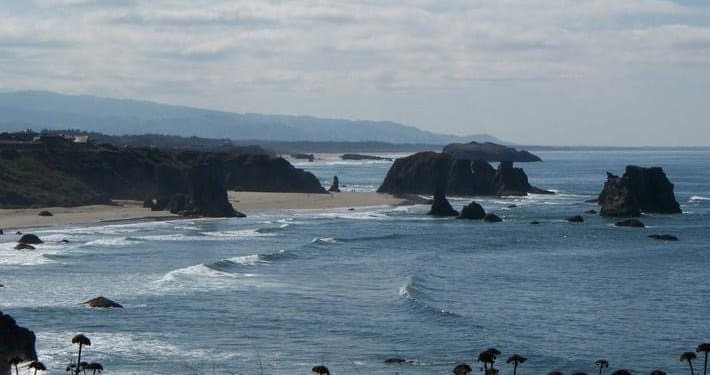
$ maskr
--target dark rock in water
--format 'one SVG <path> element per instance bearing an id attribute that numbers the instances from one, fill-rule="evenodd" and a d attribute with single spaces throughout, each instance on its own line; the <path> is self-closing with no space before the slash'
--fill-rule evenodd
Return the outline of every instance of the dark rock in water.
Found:
<path id="1" fill-rule="evenodd" d="M 539 225 L 540 223 L 539 221 L 535 220 L 533 221 L 531 221 L 530 224 L 533 225 Z"/>
<path id="2" fill-rule="evenodd" d="M 312 368 L 312 372 L 319 375 L 330 375 L 329 369 L 326 366 L 322 365 L 317 365 L 319 366 L 315 366 Z"/>
<path id="3" fill-rule="evenodd" d="M 0 374 L 4 375 L 11 374 L 10 359 L 15 358 L 20 358 L 23 362 L 27 362 L 37 360 L 35 345 L 36 338 L 34 332 L 26 328 L 18 326 L 15 320 L 11 316 L 0 313 Z"/>
<path id="4" fill-rule="evenodd" d="M 348 211 L 355 211 L 355 208 L 349 208 Z"/>
<path id="5" fill-rule="evenodd" d="M 593 209 L 591 209 L 584 212 L 587 214 L 597 214 L 597 211 Z"/>
<path id="6" fill-rule="evenodd" d="M 463 207 L 458 217 L 460 219 L 478 220 L 482 220 L 486 215 L 486 213 L 482 206 L 475 202 L 472 202 L 468 205 Z"/>
<path id="7" fill-rule="evenodd" d="M 339 184 L 339 180 L 337 176 L 334 176 L 333 178 L 333 182 L 331 186 L 328 191 L 331 192 L 340 192 Z"/>
<path id="8" fill-rule="evenodd" d="M 644 223 L 636 219 L 629 219 L 621 221 L 615 223 L 615 226 L 620 227 L 628 227 L 643 228 L 645 227 Z"/>
<path id="9" fill-rule="evenodd" d="M 452 207 L 446 198 L 443 188 L 438 188 L 434 195 L 433 203 L 430 210 L 427 215 L 435 216 L 440 217 L 445 217 L 458 216 L 459 213 L 455 210 Z"/>
<path id="10" fill-rule="evenodd" d="M 38 216 L 49 217 L 53 216 L 53 213 L 49 211 L 45 210 L 38 212 Z"/>
<path id="11" fill-rule="evenodd" d="M 496 170 L 485 161 L 457 160 L 447 153 L 421 152 L 413 155 L 395 160 L 378 192 L 396 194 L 432 194 L 437 187 L 442 186 L 446 188 L 445 193 L 449 195 L 466 196 L 502 196 L 507 195 L 518 196 L 530 193 L 551 193 L 531 186 L 523 170 L 519 168 L 514 168 L 512 162 L 501 162 Z"/>
<path id="12" fill-rule="evenodd" d="M 385 360 L 384 359 L 384 363 L 389 365 L 394 364 L 403 364 L 407 362 L 405 359 L 399 358 L 389 358 Z"/>
<path id="13" fill-rule="evenodd" d="M 291 154 L 291 157 L 295 159 L 302 160 L 309 160 L 307 161 L 312 162 L 315 160 L 315 156 L 312 154 L 298 153 L 296 154 Z"/>
<path id="14" fill-rule="evenodd" d="M 488 162 L 499 162 L 503 161 L 522 162 L 538 162 L 543 160 L 538 157 L 525 150 L 519 151 L 514 148 L 501 145 L 489 142 L 482 143 L 474 142 L 468 143 L 454 143 L 446 145 L 443 150 L 445 152 L 460 160 L 480 160 Z"/>
<path id="15" fill-rule="evenodd" d="M 656 234 L 652 235 L 647 236 L 652 239 L 658 240 L 671 241 L 679 241 L 679 238 L 673 235 L 666 234 L 658 235 L 660 234 Z"/>
<path id="16" fill-rule="evenodd" d="M 177 214 L 183 211 L 187 211 L 191 210 L 189 198 L 186 194 L 174 194 L 170 199 L 168 203 L 167 209 L 168 209 L 170 213 Z"/>
<path id="17" fill-rule="evenodd" d="M 508 208 L 517 208 L 517 205 L 513 204 L 511 204 L 506 207 Z"/>
<path id="18" fill-rule="evenodd" d="M 607 180 L 602 191 L 599 196 L 600 216 L 638 216 L 642 213 L 652 213 L 673 214 L 682 212 L 674 194 L 674 187 L 660 167 L 646 168 L 628 165 L 622 178 L 607 172 Z"/>
<path id="19" fill-rule="evenodd" d="M 19 231 L 18 231 L 14 234 L 18 235 L 22 235 L 23 233 Z"/>
<path id="20" fill-rule="evenodd" d="M 33 234 L 25 234 L 17 241 L 20 243 L 31 244 L 33 245 L 38 244 L 42 244 L 43 242 L 39 237 Z"/>
<path id="21" fill-rule="evenodd" d="M 94 298 L 82 303 L 90 307 L 95 308 L 123 308 L 123 306 L 103 296 L 98 297 Z"/>
<path id="22" fill-rule="evenodd" d="M 4 232 L 1 228 L 0 231 L 0 235 L 4 235 Z"/>
<path id="23" fill-rule="evenodd" d="M 390 161 L 393 159 L 384 157 L 370 155 L 356 154 L 344 154 L 340 156 L 341 161 L 342 160 L 379 160 Z"/>
<path id="24" fill-rule="evenodd" d="M 58 241 L 58 243 L 65 244 L 70 242 L 70 241 L 66 239 L 61 239 L 63 240 Z"/>
<path id="25" fill-rule="evenodd" d="M 498 216 L 492 213 L 488 213 L 490 214 L 486 214 L 484 218 L 482 219 L 486 222 L 494 223 L 495 222 L 500 222 L 504 221 Z"/>
<path id="26" fill-rule="evenodd" d="M 18 243 L 14 248 L 14 249 L 19 250 L 33 250 L 37 249 L 33 246 L 25 243 Z"/>
<path id="27" fill-rule="evenodd" d="M 199 165 L 190 169 L 188 173 L 189 200 L 193 208 L 193 214 L 208 217 L 245 217 L 245 215 L 235 210 L 229 202 L 226 190 L 217 178 L 210 173 L 209 165 Z"/>
<path id="28" fill-rule="evenodd" d="M 584 218 L 583 217 L 579 215 L 574 215 L 576 216 L 573 216 L 566 218 L 566 221 L 576 223 L 580 223 L 584 222 Z"/>

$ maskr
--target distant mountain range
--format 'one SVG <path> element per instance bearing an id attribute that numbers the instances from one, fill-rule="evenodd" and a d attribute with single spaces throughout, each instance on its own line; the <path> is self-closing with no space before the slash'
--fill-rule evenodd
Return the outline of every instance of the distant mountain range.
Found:
<path id="1" fill-rule="evenodd" d="M 337 119 L 328 119 L 305 116 L 270 115 L 249 113 L 245 114 L 162 104 L 144 101 L 106 98 L 86 95 L 66 95 L 43 91 L 23 91 L 17 92 L 0 93 L 0 131 L 10 131 L 72 128 L 115 135 L 152 133 L 238 140 L 335 142 L 361 142 L 372 141 L 405 144 L 411 143 L 439 145 L 455 142 L 485 142 L 506 143 L 494 137 L 484 134 L 461 136 L 424 131 L 414 127 L 388 121 L 360 121 Z"/>

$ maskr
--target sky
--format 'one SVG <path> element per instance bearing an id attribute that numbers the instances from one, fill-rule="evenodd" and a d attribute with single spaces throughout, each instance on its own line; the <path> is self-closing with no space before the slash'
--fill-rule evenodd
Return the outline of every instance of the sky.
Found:
<path id="1" fill-rule="evenodd" d="M 201 0 L 0 0 L 0 91 L 37 90 L 138 99 L 232 111 L 394 121 L 441 133 L 466 134 L 487 133 L 514 143 L 562 145 L 710 146 L 710 0 L 292 0 L 279 1 Z"/>

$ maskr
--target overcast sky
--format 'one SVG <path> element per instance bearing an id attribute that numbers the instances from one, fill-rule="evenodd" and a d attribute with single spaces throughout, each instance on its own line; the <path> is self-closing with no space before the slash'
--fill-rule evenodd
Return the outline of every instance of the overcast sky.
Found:
<path id="1" fill-rule="evenodd" d="M 0 91 L 34 89 L 140 99 L 242 112 L 297 114 L 356 119 L 393 120 L 433 131 L 459 134 L 488 133 L 512 142 L 528 144 L 658 145 L 710 145 L 710 0 L 619 0 L 296 0 L 274 1 L 205 0 L 0 0 Z"/>

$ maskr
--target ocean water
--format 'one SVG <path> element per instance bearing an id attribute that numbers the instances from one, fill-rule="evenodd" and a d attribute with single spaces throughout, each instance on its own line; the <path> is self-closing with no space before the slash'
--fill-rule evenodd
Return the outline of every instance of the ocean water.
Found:
<path id="1" fill-rule="evenodd" d="M 497 224 L 425 217 L 426 206 L 264 212 L 244 219 L 183 220 L 42 228 L 33 231 L 48 242 L 31 253 L 12 250 L 16 235 L 0 236 L 0 309 L 37 333 L 39 358 L 51 368 L 46 374 L 61 374 L 76 353 L 70 337 L 81 332 L 93 340 L 82 358 L 103 363 L 107 374 L 309 374 L 311 366 L 324 362 L 334 374 L 450 374 L 456 363 L 467 362 L 477 371 L 476 354 L 494 345 L 504 353 L 496 366 L 512 374 L 504 359 L 515 352 L 529 357 L 518 374 L 543 374 L 552 369 L 593 371 L 596 358 L 608 358 L 611 369 L 626 368 L 642 375 L 657 367 L 671 374 L 688 373 L 678 356 L 710 338 L 710 175 L 708 151 L 539 152 L 545 162 L 523 165 L 533 185 L 557 191 L 558 195 L 475 199 L 505 220 Z M 585 201 L 600 192 L 607 170 L 621 175 L 624 165 L 662 166 L 674 184 L 683 215 L 644 215 L 645 229 L 613 227 L 614 220 L 586 214 L 584 224 L 568 224 L 563 218 L 597 207 Z M 322 161 L 299 165 L 312 171 L 327 185 L 336 173 L 350 189 L 375 190 L 391 163 Z M 125 309 L 95 310 L 78 304 L 101 294 L 125 305 Z M 660 242 L 646 238 L 655 232 L 679 235 L 680 242 Z M 405 358 L 407 364 L 387 365 L 382 362 L 389 357 Z M 451 199 L 457 209 L 471 199 Z"/>

